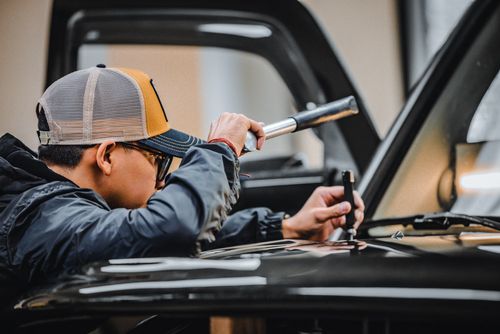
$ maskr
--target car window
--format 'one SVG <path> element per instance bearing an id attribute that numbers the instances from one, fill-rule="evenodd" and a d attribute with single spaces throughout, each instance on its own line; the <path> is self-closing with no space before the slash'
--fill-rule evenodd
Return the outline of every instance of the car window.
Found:
<path id="1" fill-rule="evenodd" d="M 174 127 L 205 139 L 208 134 L 210 122 L 223 112 L 241 113 L 266 124 L 279 121 L 296 112 L 290 92 L 274 67 L 264 58 L 252 53 L 213 47 L 158 45 L 129 45 L 83 44 L 78 51 L 78 69 L 84 68 L 103 63 L 110 67 L 133 67 L 142 69 L 152 76 L 170 121 Z M 249 160 L 270 157 L 295 155 L 300 157 L 306 166 L 313 168 L 323 167 L 323 144 L 311 130 L 307 130 L 269 140 L 262 152 L 249 154 L 245 158 Z"/>

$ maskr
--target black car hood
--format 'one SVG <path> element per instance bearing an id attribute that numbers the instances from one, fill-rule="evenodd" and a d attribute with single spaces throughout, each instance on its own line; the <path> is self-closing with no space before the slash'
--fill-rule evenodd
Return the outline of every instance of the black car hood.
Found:
<path id="1" fill-rule="evenodd" d="M 347 308 L 373 307 L 367 302 L 381 299 L 394 299 L 395 303 L 387 307 L 406 307 L 408 312 L 432 312 L 432 308 L 422 306 L 418 300 L 442 302 L 457 299 L 466 302 L 483 302 L 500 301 L 500 258 L 495 251 L 480 248 L 500 244 L 500 233 L 477 234 L 475 239 L 464 239 L 460 236 L 405 237 L 401 241 L 388 238 L 369 240 L 354 247 L 344 242 L 319 243 L 306 241 L 286 240 L 233 247 L 203 253 L 202 259 L 171 258 L 132 259 L 112 260 L 83 267 L 81 274 L 63 278 L 60 284 L 45 287 L 27 295 L 16 304 L 15 310 L 57 310 L 63 312 L 110 311 L 194 313 L 210 311 L 231 312 L 239 310 L 243 313 L 265 309 L 271 312 L 283 312 L 304 309 L 303 301 L 313 310 L 330 310 L 336 306 L 346 308 L 346 298 L 352 302 Z M 453 312 L 470 312 L 464 304 L 454 303 Z M 407 300 L 417 298 L 408 306 Z"/>
<path id="2" fill-rule="evenodd" d="M 322 257 L 326 256 L 349 257 L 356 255 L 360 257 L 428 257 L 432 256 L 445 258 L 474 256 L 485 257 L 500 257 L 500 233 L 483 232 L 466 232 L 455 234 L 447 234 L 443 232 L 432 235 L 422 235 L 395 237 L 387 237 L 373 238 L 358 242 L 357 246 L 353 246 L 344 241 L 332 242 L 317 242 L 298 240 L 283 240 L 224 248 L 204 252 L 201 257 L 209 259 L 227 259 L 257 257 L 261 258 L 290 257 Z"/>

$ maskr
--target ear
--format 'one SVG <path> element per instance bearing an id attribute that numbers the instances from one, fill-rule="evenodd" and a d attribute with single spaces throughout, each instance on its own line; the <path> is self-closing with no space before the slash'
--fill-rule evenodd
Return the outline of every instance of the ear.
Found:
<path id="1" fill-rule="evenodd" d="M 111 173 L 113 161 L 112 156 L 112 152 L 117 148 L 117 144 L 113 141 L 105 141 L 98 146 L 96 153 L 96 161 L 97 165 L 104 175 L 109 176 Z"/>

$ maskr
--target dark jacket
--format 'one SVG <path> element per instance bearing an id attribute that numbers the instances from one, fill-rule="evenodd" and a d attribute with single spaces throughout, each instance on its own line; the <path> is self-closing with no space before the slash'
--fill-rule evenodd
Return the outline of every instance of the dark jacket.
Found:
<path id="1" fill-rule="evenodd" d="M 83 189 L 51 170 L 36 157 L 35 153 L 11 135 L 7 134 L 0 138 L 0 261 L 30 282 L 40 282 L 49 280 L 64 272 L 70 272 L 86 263 L 114 258 L 123 258 L 157 256 L 189 256 L 193 254 L 200 240 L 205 247 L 216 247 L 281 238 L 281 213 L 274 213 L 264 208 L 245 210 L 227 218 L 227 214 L 237 199 L 239 190 L 238 161 L 230 149 L 223 144 L 205 144 L 193 147 L 186 154 L 179 169 L 169 176 L 165 189 L 154 194 L 149 200 L 146 208 L 134 209 L 111 209 L 100 195 L 90 189 Z M 214 241 L 211 235 L 219 230 Z M 220 221 L 225 221 L 221 230 Z"/>

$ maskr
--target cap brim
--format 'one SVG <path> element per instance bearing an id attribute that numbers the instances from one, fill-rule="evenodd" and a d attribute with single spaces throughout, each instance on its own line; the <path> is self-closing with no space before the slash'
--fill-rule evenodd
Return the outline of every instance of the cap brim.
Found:
<path id="1" fill-rule="evenodd" d="M 158 150 L 167 154 L 182 158 L 190 147 L 194 145 L 205 143 L 205 141 L 196 137 L 195 137 L 174 129 L 171 129 L 166 132 L 160 135 L 138 141 L 141 143 L 154 149 Z"/>

